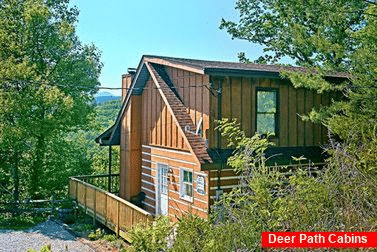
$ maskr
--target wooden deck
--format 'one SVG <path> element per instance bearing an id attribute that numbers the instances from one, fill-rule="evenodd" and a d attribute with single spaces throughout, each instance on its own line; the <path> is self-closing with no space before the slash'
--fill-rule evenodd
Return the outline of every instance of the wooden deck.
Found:
<path id="1" fill-rule="evenodd" d="M 93 220 L 98 221 L 114 231 L 116 235 L 129 240 L 127 233 L 127 230 L 134 227 L 138 224 L 141 224 L 153 221 L 153 216 L 148 212 L 117 196 L 91 184 L 83 181 L 99 177 L 94 175 L 95 176 L 90 176 L 70 177 L 70 189 L 69 187 L 70 197 L 74 199 L 80 207 L 82 207 L 87 214 L 93 217 Z M 102 174 L 98 176 L 104 177 Z"/>

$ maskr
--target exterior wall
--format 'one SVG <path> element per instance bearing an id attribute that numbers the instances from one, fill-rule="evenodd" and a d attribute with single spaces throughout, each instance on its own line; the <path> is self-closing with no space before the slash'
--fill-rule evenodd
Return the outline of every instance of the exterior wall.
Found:
<path id="1" fill-rule="evenodd" d="M 141 190 L 141 133 L 140 129 L 141 121 L 141 107 L 142 103 L 141 96 L 132 96 L 130 103 L 127 107 L 121 123 L 120 159 L 120 197 L 121 197 L 129 201 L 132 196 L 136 196 Z"/>
<path id="2" fill-rule="evenodd" d="M 143 133 L 142 136 L 142 143 L 145 145 L 149 145 L 160 146 L 184 150 L 189 150 L 185 142 L 181 132 L 169 111 L 160 94 L 154 84 L 152 79 L 149 79 L 142 95 L 142 124 L 141 124 Z"/>
<path id="3" fill-rule="evenodd" d="M 278 88 L 279 92 L 279 136 L 273 140 L 278 147 L 317 146 L 326 142 L 327 138 L 327 132 L 323 126 L 309 122 L 303 122 L 298 115 L 303 115 L 309 113 L 313 107 L 317 108 L 322 105 L 328 105 L 331 97 L 326 93 L 321 95 L 311 90 L 301 88 L 297 89 L 286 81 L 275 78 L 257 78 L 235 77 L 225 77 L 222 81 L 222 118 L 236 118 L 248 137 L 252 135 L 256 132 L 256 87 L 263 87 Z M 217 148 L 217 133 L 213 130 L 216 126 L 215 120 L 217 120 L 218 114 L 218 100 L 216 96 L 210 95 L 210 120 L 209 143 L 209 148 Z M 214 89 L 218 89 L 220 78 L 212 77 L 211 80 Z M 223 138 L 221 147 L 226 148 L 226 142 Z"/>
<path id="4" fill-rule="evenodd" d="M 134 77 L 133 74 L 126 74 L 122 75 L 122 102 L 126 96 L 127 93 L 129 88 L 131 85 L 133 77 Z"/>
<path id="5" fill-rule="evenodd" d="M 209 83 L 210 83 L 208 75 L 203 75 L 171 67 L 166 67 L 167 72 L 174 85 L 177 87 L 178 93 L 184 105 L 186 106 L 195 126 L 198 124 L 201 117 L 203 118 L 203 136 L 206 140 L 208 137 L 207 135 L 209 127 Z"/>
<path id="6" fill-rule="evenodd" d="M 160 147 L 143 145 L 142 150 L 142 169 L 141 190 L 146 193 L 146 198 L 144 202 L 145 209 L 149 212 L 155 214 L 156 212 L 156 198 L 157 176 L 156 168 L 158 163 L 166 164 L 170 170 L 169 177 L 168 204 L 168 214 L 174 221 L 184 213 L 194 213 L 201 217 L 206 218 L 208 214 L 209 204 L 209 186 L 208 173 L 200 171 L 200 166 L 196 163 L 194 158 L 190 152 L 186 151 L 179 151 Z M 180 168 L 185 168 L 193 171 L 193 185 L 194 193 L 192 202 L 185 200 L 180 197 Z M 201 175 L 205 177 L 205 195 L 198 194 L 196 191 L 196 181 L 197 175 Z"/>
<path id="7" fill-rule="evenodd" d="M 223 168 L 219 174 L 217 170 L 212 170 L 208 172 L 209 176 L 209 201 L 211 206 L 214 202 L 216 198 L 216 191 L 219 186 L 223 193 L 228 192 L 230 192 L 235 186 L 239 184 L 239 182 L 240 176 L 234 172 L 234 170 L 228 167 Z"/>

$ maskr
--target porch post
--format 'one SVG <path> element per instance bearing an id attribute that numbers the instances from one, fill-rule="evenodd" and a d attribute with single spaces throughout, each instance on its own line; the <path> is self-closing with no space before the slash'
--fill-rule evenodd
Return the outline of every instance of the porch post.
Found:
<path id="1" fill-rule="evenodd" d="M 111 193 L 111 173 L 112 157 L 112 147 L 113 146 L 109 145 L 109 164 L 108 179 L 108 192 Z"/>

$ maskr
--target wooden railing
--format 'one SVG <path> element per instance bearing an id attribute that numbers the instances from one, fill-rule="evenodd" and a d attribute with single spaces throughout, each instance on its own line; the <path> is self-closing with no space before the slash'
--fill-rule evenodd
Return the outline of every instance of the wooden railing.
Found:
<path id="1" fill-rule="evenodd" d="M 94 221 L 97 220 L 115 232 L 117 236 L 120 236 L 130 241 L 126 231 L 132 228 L 139 224 L 144 224 L 153 221 L 153 216 L 148 212 L 117 196 L 93 185 L 83 181 L 83 179 L 88 180 L 90 176 L 81 176 L 79 177 L 70 177 L 70 196 L 77 201 L 78 205 L 83 208 L 86 213 L 92 216 Z M 99 176 L 97 174 L 91 177 Z"/>
<path id="2" fill-rule="evenodd" d="M 110 174 L 90 175 L 74 176 L 74 178 L 87 183 L 104 190 L 117 195 L 119 192 L 119 173 L 115 174 L 108 175 Z"/>

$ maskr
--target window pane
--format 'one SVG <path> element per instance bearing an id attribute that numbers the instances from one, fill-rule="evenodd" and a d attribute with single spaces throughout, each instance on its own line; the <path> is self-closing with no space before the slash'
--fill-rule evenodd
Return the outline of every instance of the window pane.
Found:
<path id="1" fill-rule="evenodd" d="M 257 114 L 257 130 L 260 134 L 271 133 L 275 133 L 275 114 Z"/>
<path id="2" fill-rule="evenodd" d="M 257 108 L 258 112 L 276 113 L 276 92 L 272 91 L 258 91 L 257 94 Z"/>
<path id="3" fill-rule="evenodd" d="M 192 185 L 186 184 L 185 183 L 185 188 L 186 192 L 185 190 L 186 196 L 188 196 L 192 197 L 193 195 Z"/>
<path id="4" fill-rule="evenodd" d="M 192 172 L 187 171 L 183 171 L 184 179 L 183 177 L 185 183 L 186 182 L 192 183 Z"/>
<path id="5" fill-rule="evenodd" d="M 191 184 L 193 181 L 193 180 L 192 176 L 193 178 L 192 174 L 193 176 L 192 172 L 188 172 L 189 174 L 188 179 L 190 180 L 188 180 Z"/>
<path id="6" fill-rule="evenodd" d="M 184 174 L 183 180 L 184 182 L 188 182 L 188 172 L 187 171 L 183 171 L 183 176 Z"/>

